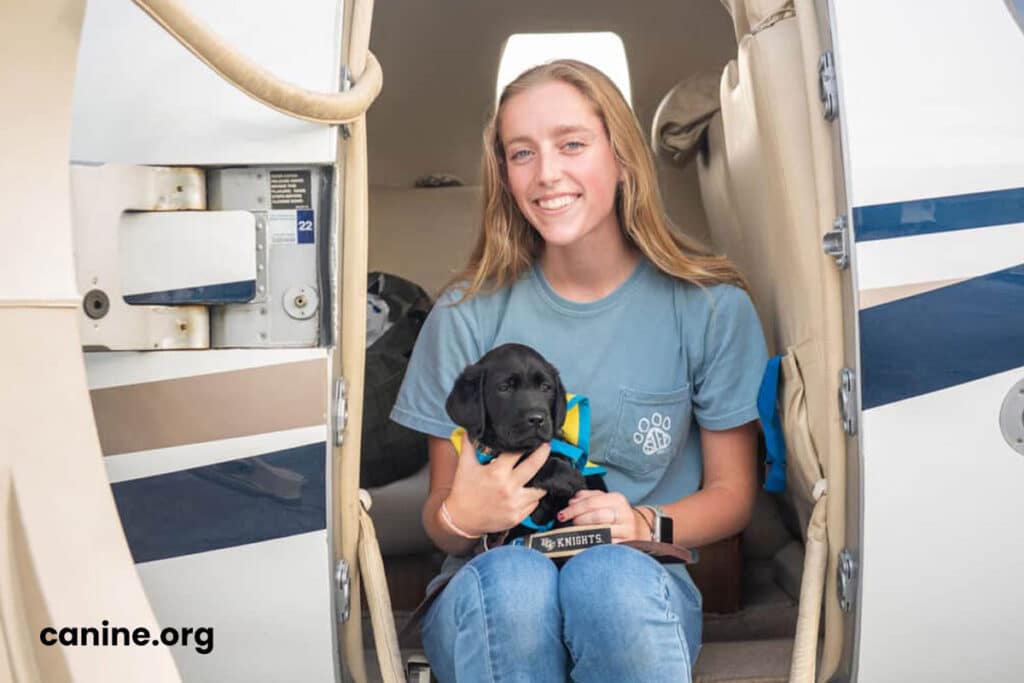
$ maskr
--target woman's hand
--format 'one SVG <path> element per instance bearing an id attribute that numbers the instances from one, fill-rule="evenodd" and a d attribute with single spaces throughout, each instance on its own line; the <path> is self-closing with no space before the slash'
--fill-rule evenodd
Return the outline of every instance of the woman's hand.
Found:
<path id="1" fill-rule="evenodd" d="M 605 492 L 593 490 L 581 490 L 570 500 L 569 505 L 558 514 L 559 521 L 572 521 L 573 525 L 595 525 L 610 526 L 613 542 L 633 540 L 651 540 L 651 532 L 645 518 L 641 518 L 642 512 L 633 508 L 623 494 L 616 492 Z"/>
<path id="2" fill-rule="evenodd" d="M 463 439 L 454 477 L 445 504 L 453 522 L 462 530 L 472 535 L 503 531 L 517 525 L 533 511 L 546 493 L 543 489 L 524 486 L 541 468 L 550 454 L 550 444 L 542 444 L 517 466 L 521 453 L 502 453 L 485 466 L 479 463 L 474 448 L 468 439 Z"/>

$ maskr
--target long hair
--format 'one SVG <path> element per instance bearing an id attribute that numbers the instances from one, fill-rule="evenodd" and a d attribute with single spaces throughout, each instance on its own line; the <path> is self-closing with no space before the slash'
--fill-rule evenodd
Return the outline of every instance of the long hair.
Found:
<path id="1" fill-rule="evenodd" d="M 654 163 L 637 120 L 615 84 L 598 69 L 577 60 L 558 60 L 526 70 L 505 87 L 483 135 L 483 204 L 482 225 L 468 265 L 450 281 L 461 283 L 462 298 L 467 299 L 482 291 L 490 291 L 512 284 L 531 266 L 543 248 L 543 239 L 522 214 L 508 188 L 505 158 L 499 127 L 503 107 L 510 98 L 536 85 L 557 80 L 573 86 L 591 103 L 602 122 L 614 155 L 624 174 L 615 202 L 619 223 L 628 241 L 634 245 L 661 271 L 673 277 L 702 286 L 727 283 L 750 289 L 734 265 L 724 257 L 710 253 L 698 243 L 671 228 L 660 195 Z"/>

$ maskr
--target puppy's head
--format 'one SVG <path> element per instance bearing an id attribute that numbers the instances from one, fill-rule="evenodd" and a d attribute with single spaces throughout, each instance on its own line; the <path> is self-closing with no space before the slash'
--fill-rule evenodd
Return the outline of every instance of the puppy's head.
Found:
<path id="1" fill-rule="evenodd" d="M 533 349 L 522 344 L 506 344 L 496 348 L 465 369 L 457 379 L 446 403 L 447 413 L 455 423 L 464 428 L 473 441 L 497 452 L 531 450 L 557 436 L 564 421 L 566 395 L 557 370 Z"/>

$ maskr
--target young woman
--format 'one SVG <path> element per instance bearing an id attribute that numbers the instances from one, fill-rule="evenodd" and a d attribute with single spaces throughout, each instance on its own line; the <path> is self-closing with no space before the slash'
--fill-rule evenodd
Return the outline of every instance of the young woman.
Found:
<path id="1" fill-rule="evenodd" d="M 531 511 L 544 492 L 524 486 L 549 454 L 545 444 L 516 467 L 519 454 L 503 454 L 487 466 L 480 465 L 465 441 L 461 455 L 447 439 L 453 428 L 443 405 L 458 373 L 493 347 L 510 341 L 532 345 L 557 367 L 568 391 L 588 396 L 592 413 L 591 460 L 605 464 L 608 492 L 581 491 L 559 515 L 574 524 L 610 524 L 614 541 L 651 538 L 655 505 L 674 521 L 674 542 L 697 547 L 735 534 L 747 524 L 755 495 L 756 393 L 767 360 L 762 332 L 739 273 L 726 260 L 705 253 L 670 229 L 659 197 L 654 167 L 636 118 L 611 80 L 589 65 L 565 59 L 531 69 L 506 86 L 484 137 L 484 208 L 482 228 L 470 263 L 433 309 L 421 332 L 392 419 L 430 435 L 431 485 L 422 518 L 428 534 L 449 556 L 436 582 L 450 580 L 423 618 L 423 642 L 433 669 L 441 681 L 601 682 L 689 680 L 701 639 L 701 598 L 683 565 L 662 565 L 633 548 L 613 544 L 584 551 L 559 568 L 533 550 L 506 546 L 471 556 L 479 535 L 513 527 Z"/>

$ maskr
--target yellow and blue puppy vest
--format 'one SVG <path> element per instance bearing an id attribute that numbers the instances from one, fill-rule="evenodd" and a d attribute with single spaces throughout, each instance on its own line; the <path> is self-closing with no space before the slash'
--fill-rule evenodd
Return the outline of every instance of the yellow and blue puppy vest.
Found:
<path id="1" fill-rule="evenodd" d="M 589 460 L 590 434 L 590 411 L 588 398 L 580 395 L 566 394 L 566 416 L 561 428 L 564 439 L 554 439 L 550 440 L 551 454 L 566 456 L 585 477 L 606 475 L 606 468 Z M 466 429 L 459 427 L 452 431 L 450 438 L 458 453 L 461 453 L 462 440 L 466 434 Z M 544 525 L 536 525 L 528 514 L 521 524 L 537 531 L 548 531 L 554 526 L 554 520 Z M 476 452 L 478 461 L 482 464 L 489 464 L 498 454 L 484 452 L 477 447 Z"/>

